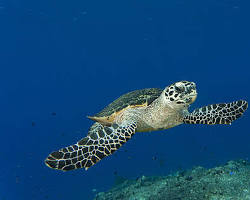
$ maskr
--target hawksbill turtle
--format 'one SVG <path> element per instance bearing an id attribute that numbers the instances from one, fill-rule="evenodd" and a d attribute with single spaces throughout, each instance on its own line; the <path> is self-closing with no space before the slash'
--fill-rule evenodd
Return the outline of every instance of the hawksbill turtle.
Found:
<path id="1" fill-rule="evenodd" d="M 133 136 L 137 132 L 146 132 L 167 129 L 184 123 L 187 124 L 230 124 L 244 113 L 248 106 L 248 101 L 240 100 L 229 103 L 212 104 L 196 109 L 191 114 L 188 110 L 189 106 L 194 102 L 197 96 L 196 87 L 195 82 L 181 81 L 172 84 L 164 89 L 151 88 L 133 91 L 123 95 L 110 104 L 100 112 L 93 116 L 87 117 L 95 122 L 90 128 L 87 135 L 75 144 L 51 153 L 45 160 L 46 165 L 51 168 L 65 171 L 83 168 L 87 169 L 105 157 L 111 155 Z"/>

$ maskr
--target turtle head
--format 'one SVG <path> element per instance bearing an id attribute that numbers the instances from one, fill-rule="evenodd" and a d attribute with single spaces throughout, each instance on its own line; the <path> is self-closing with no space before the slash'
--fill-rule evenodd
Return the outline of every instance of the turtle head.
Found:
<path id="1" fill-rule="evenodd" d="M 193 82 L 184 81 L 180 81 L 172 84 L 164 89 L 164 94 L 168 102 L 170 102 L 181 106 L 186 105 L 188 105 L 194 102 L 197 96 L 196 88 L 196 84 Z"/>

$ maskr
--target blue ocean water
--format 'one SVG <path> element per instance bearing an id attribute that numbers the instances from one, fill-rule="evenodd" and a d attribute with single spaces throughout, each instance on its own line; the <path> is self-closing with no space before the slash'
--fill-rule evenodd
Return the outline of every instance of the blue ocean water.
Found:
<path id="1" fill-rule="evenodd" d="M 1 145 L 0 158 L 0 199 L 7 200 L 81 199 L 86 200 L 92 199 L 97 192 L 106 191 L 112 186 L 117 175 L 127 178 L 136 178 L 142 175 L 165 175 L 180 169 L 184 169 L 199 165 L 210 167 L 220 164 L 232 159 L 250 159 L 249 110 L 245 115 L 230 126 L 222 125 L 209 126 L 205 125 L 183 125 L 167 130 L 149 133 L 138 133 L 112 156 L 106 158 L 88 170 L 78 170 L 67 172 L 56 171 L 45 166 L 43 161 L 50 152 L 74 143 L 86 135 L 89 127 L 92 123 L 86 116 L 93 115 L 122 94 L 137 89 L 152 87 L 162 88 L 174 82 L 181 80 L 194 81 L 197 85 L 198 97 L 191 109 L 213 103 L 228 102 L 240 99 L 250 100 L 250 53 L 249 1 L 239 0 L 143 1 L 62 1 L 0 0 L 0 105 L 1 109 L 0 122 Z"/>

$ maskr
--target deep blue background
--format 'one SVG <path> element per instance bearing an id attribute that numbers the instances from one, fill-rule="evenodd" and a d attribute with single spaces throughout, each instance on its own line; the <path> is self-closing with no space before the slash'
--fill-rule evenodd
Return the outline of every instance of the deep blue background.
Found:
<path id="1" fill-rule="evenodd" d="M 210 167 L 223 163 L 230 159 L 248 159 L 250 155 L 249 110 L 245 115 L 230 126 L 220 125 L 213 126 L 197 125 L 182 125 L 173 129 L 150 133 L 139 133 L 112 156 L 105 159 L 87 171 L 79 170 L 65 173 L 50 169 L 44 165 L 43 161 L 50 152 L 75 142 L 85 135 L 92 122 L 84 116 L 95 114 L 116 98 L 129 91 L 149 87 L 163 87 L 179 80 L 187 80 L 196 82 L 198 91 L 198 99 L 190 109 L 213 103 L 228 102 L 240 99 L 250 100 L 250 23 L 249 0 L 210 0 L 138 1 L 68 1 L 0 0 L 0 132 L 1 136 L 0 167 L 0 199 L 6 200 L 79 199 L 85 200 L 92 199 L 96 192 L 105 191 L 111 187 L 115 179 L 114 173 L 129 178 L 135 178 L 141 175 L 161 175 L 198 165 Z"/>

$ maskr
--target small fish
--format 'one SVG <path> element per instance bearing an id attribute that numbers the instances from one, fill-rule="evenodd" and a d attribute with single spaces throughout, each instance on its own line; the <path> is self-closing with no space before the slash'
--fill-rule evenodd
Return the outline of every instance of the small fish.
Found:
<path id="1" fill-rule="evenodd" d="M 152 160 L 157 160 L 157 157 L 156 156 L 152 156 Z"/>

